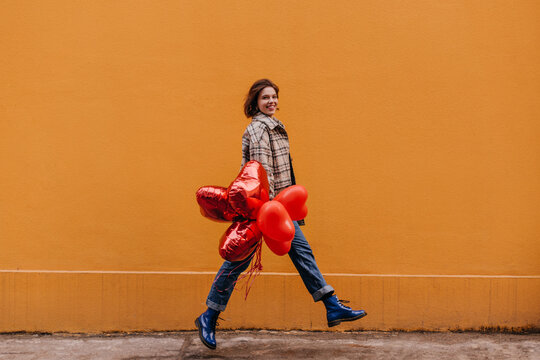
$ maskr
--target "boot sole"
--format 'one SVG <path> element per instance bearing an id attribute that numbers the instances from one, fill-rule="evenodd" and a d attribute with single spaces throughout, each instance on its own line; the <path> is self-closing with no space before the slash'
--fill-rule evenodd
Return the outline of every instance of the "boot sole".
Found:
<path id="1" fill-rule="evenodd" d="M 202 343 L 207 347 L 213 350 L 217 349 L 216 348 L 216 346 L 208 343 L 203 337 L 202 334 L 201 327 L 198 317 L 195 321 L 195 324 L 198 329 L 198 331 L 199 337 Z"/>
<path id="2" fill-rule="evenodd" d="M 338 325 L 342 322 L 350 321 L 354 321 L 362 318 L 368 315 L 367 314 L 365 311 L 364 313 L 355 317 L 351 318 L 337 319 L 330 322 L 328 322 L 328 327 L 333 327 Z"/>

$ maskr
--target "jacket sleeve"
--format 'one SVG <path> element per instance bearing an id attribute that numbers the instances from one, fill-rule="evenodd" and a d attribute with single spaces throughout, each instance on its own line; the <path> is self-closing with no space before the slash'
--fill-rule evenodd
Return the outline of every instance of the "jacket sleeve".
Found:
<path id="1" fill-rule="evenodd" d="M 249 147 L 249 152 L 250 160 L 255 160 L 261 163 L 267 174 L 269 186 L 269 191 L 270 199 L 274 198 L 274 189 L 273 160 L 272 151 L 269 134 L 266 128 L 259 136 L 251 137 Z"/>

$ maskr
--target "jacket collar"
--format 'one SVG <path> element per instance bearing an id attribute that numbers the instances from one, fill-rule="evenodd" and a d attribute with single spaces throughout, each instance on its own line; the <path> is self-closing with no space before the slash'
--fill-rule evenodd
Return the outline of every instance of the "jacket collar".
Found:
<path id="1" fill-rule="evenodd" d="M 273 118 L 261 112 L 260 112 L 253 116 L 253 120 L 255 121 L 259 121 L 263 123 L 271 130 L 278 126 L 284 128 L 284 126 L 282 122 L 276 118 Z"/>

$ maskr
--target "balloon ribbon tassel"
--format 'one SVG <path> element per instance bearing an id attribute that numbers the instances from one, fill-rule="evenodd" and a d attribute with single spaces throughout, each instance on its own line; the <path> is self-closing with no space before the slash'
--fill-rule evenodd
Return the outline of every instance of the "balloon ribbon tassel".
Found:
<path id="1" fill-rule="evenodd" d="M 219 293 L 227 291 L 231 288 L 234 288 L 237 283 L 241 281 L 247 277 L 247 281 L 245 285 L 246 288 L 245 299 L 246 300 L 250 290 L 257 275 L 259 275 L 263 268 L 261 260 L 262 260 L 262 238 L 257 244 L 252 254 L 246 259 L 240 262 L 241 263 L 227 274 L 227 278 L 238 268 L 247 262 L 251 262 L 254 258 L 256 260 L 251 263 L 250 269 L 244 274 L 240 276 L 237 280 L 233 282 L 232 286 L 226 289 L 221 289 L 217 288 L 216 283 L 220 277 L 224 275 L 224 270 L 219 273 L 214 280 L 213 285 Z"/>
<path id="2" fill-rule="evenodd" d="M 247 278 L 245 285 L 245 301 L 247 298 L 249 293 L 255 279 L 259 275 L 263 269 L 262 262 L 262 240 L 260 240 L 256 246 L 256 249 L 250 259 L 254 259 L 251 264 L 250 269 L 237 280 L 237 282 Z"/>

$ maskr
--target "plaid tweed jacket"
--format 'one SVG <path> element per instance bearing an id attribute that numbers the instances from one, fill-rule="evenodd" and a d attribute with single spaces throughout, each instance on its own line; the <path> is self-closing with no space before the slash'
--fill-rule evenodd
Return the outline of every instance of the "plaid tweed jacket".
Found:
<path id="1" fill-rule="evenodd" d="M 278 119 L 270 117 L 262 113 L 258 113 L 252 119 L 242 137 L 242 166 L 250 160 L 255 160 L 261 163 L 264 168 L 267 172 L 271 199 L 275 197 L 280 191 L 294 183 L 293 179 L 294 177 L 292 169 L 288 136 L 283 124 Z"/>

